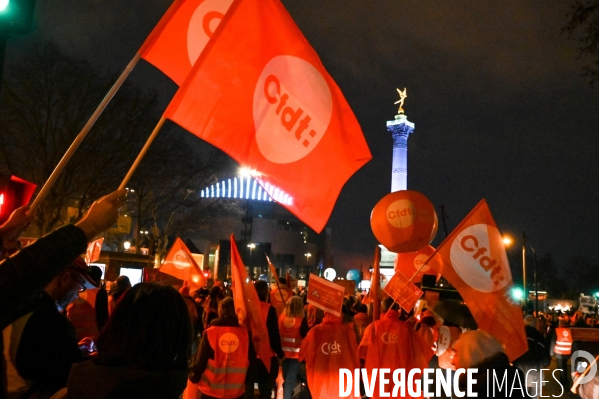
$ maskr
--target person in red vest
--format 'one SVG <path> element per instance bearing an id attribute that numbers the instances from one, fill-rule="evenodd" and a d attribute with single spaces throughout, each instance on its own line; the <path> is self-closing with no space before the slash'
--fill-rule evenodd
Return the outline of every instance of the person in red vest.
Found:
<path id="1" fill-rule="evenodd" d="M 375 321 L 366 328 L 363 338 L 359 346 L 359 355 L 365 362 L 365 367 L 368 371 L 368 375 L 372 375 L 374 368 L 387 368 L 392 370 L 399 369 L 409 370 L 413 368 L 425 369 L 433 355 L 432 347 L 404 321 L 399 320 L 399 308 L 392 298 L 387 297 L 383 302 L 381 311 L 385 311 L 380 320 Z M 372 398 L 379 398 L 378 380 L 375 384 Z"/>
<path id="2" fill-rule="evenodd" d="M 285 355 L 282 348 L 277 314 L 275 309 L 267 301 L 269 294 L 269 288 L 267 282 L 258 280 L 254 285 L 260 301 L 262 319 L 266 326 L 268 333 L 271 351 L 270 366 L 270 374 L 266 369 L 261 359 L 257 358 L 251 360 L 246 379 L 246 392 L 248 396 L 254 399 L 254 383 L 258 384 L 261 399 L 270 399 L 279 368 L 279 359 L 283 359 Z"/>
<path id="3" fill-rule="evenodd" d="M 298 360 L 300 348 L 303 338 L 308 334 L 308 327 L 303 308 L 303 302 L 301 298 L 297 296 L 293 296 L 287 302 L 284 310 L 279 319 L 279 325 L 280 337 L 285 357 L 283 361 L 284 395 L 284 399 L 291 399 L 301 367 L 300 363 Z"/>
<path id="4" fill-rule="evenodd" d="M 308 388 L 313 399 L 339 398 L 339 369 L 344 368 L 352 370 L 359 367 L 358 348 L 356 337 L 352 323 L 343 323 L 341 318 L 330 313 L 326 312 L 322 323 L 311 329 L 306 337 L 302 342 L 298 360 L 306 362 L 306 369 L 308 384 Z M 347 398 L 352 399 L 360 399 L 354 396 L 353 388 Z"/>
<path id="5" fill-rule="evenodd" d="M 250 359 L 255 357 L 255 353 L 251 349 L 249 332 L 239 325 L 238 318 L 236 314 L 233 299 L 228 296 L 218 304 L 218 317 L 212 321 L 209 328 L 204 331 L 200 347 L 196 354 L 189 378 L 191 382 L 198 384 L 198 388 L 202 394 L 202 399 L 221 398 L 243 398 L 245 394 L 245 381 Z"/>
<path id="6" fill-rule="evenodd" d="M 569 375 L 567 362 L 571 355 L 573 342 L 569 327 L 569 320 L 565 319 L 560 319 L 559 326 L 555 331 L 552 337 L 550 349 L 550 355 L 555 356 L 557 364 L 557 369 L 560 369 L 560 382 L 566 391 L 571 385 L 568 376 Z"/>
<path id="7" fill-rule="evenodd" d="M 292 290 L 287 286 L 287 282 L 285 278 L 279 278 L 279 286 L 270 292 L 270 302 L 272 306 L 276 309 L 277 313 L 277 317 L 280 317 L 285 307 L 287 300 L 293 296 Z"/>

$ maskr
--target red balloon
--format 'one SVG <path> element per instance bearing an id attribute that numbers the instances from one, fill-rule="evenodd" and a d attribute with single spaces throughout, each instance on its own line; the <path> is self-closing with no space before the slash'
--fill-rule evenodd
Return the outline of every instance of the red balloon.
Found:
<path id="1" fill-rule="evenodd" d="M 371 227 L 376 239 L 391 252 L 414 252 L 429 244 L 436 232 L 436 214 L 434 206 L 423 194 L 410 190 L 403 190 L 388 194 L 379 201 L 373 209 L 371 216 Z"/>

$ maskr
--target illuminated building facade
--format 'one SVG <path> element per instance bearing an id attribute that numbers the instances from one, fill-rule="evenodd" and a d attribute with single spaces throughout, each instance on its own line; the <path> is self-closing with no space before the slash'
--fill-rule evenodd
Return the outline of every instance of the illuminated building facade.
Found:
<path id="1" fill-rule="evenodd" d="M 250 275 L 255 278 L 264 273 L 268 275 L 268 266 L 265 255 L 268 255 L 283 278 L 288 270 L 295 280 L 306 280 L 309 273 L 319 274 L 317 270 L 332 266 L 331 248 L 331 228 L 325 228 L 319 235 L 280 205 L 293 200 L 288 194 L 276 187 L 266 185 L 264 190 L 252 176 L 239 175 L 235 177 L 223 179 L 201 190 L 199 194 L 202 198 L 222 198 L 228 200 L 238 201 L 238 208 L 243 212 L 244 216 L 221 217 L 205 230 L 199 232 L 192 240 L 198 243 L 198 247 L 210 252 L 210 269 L 222 281 L 229 275 L 230 254 L 229 235 L 234 232 L 238 248 Z M 218 256 L 213 253 L 219 247 Z"/>

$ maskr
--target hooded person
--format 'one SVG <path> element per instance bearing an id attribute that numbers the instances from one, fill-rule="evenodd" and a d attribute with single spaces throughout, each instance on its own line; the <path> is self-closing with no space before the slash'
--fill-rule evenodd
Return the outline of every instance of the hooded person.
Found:
<path id="1" fill-rule="evenodd" d="M 473 374 L 472 379 L 476 381 L 471 389 L 481 398 L 530 398 L 526 392 L 525 377 L 516 367 L 512 366 L 501 344 L 490 333 L 480 330 L 464 332 L 454 345 L 455 353 L 453 360 L 456 369 L 476 368 L 478 372 Z M 487 386 L 487 381 L 492 381 L 494 375 L 501 381 L 506 376 L 506 381 L 501 388 L 497 385 Z M 461 391 L 466 392 L 466 374 L 461 374 L 459 380 Z"/>
<path id="2" fill-rule="evenodd" d="M 302 341 L 298 360 L 306 362 L 306 371 L 309 391 L 313 399 L 326 399 L 339 397 L 340 380 L 339 379 L 340 369 L 359 369 L 358 348 L 352 323 L 343 323 L 341 318 L 325 311 L 323 322 L 313 327 Z M 354 396 L 353 388 L 347 397 L 351 399 L 360 399 Z"/>
<path id="3" fill-rule="evenodd" d="M 407 322 L 399 320 L 400 313 L 397 304 L 389 297 L 383 301 L 382 308 L 384 312 L 381 319 L 370 324 L 366 329 L 359 347 L 359 355 L 365 362 L 365 367 L 369 376 L 373 376 L 373 369 L 381 369 L 386 368 L 392 370 L 401 369 L 410 370 L 414 368 L 423 369 L 427 367 L 433 354 L 431 347 L 427 341 L 410 327 Z M 371 394 L 367 393 L 373 398 L 381 397 L 377 379 Z M 392 386 L 388 386 L 386 393 L 390 393 Z"/>

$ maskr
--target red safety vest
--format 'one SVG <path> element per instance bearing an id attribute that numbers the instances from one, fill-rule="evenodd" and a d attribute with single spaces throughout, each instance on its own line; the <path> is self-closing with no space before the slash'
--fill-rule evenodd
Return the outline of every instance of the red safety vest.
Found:
<path id="1" fill-rule="evenodd" d="M 214 359 L 209 359 L 207 367 L 198 384 L 198 388 L 203 394 L 219 398 L 236 398 L 244 394 L 245 390 L 245 379 L 249 363 L 248 356 L 249 340 L 248 331 L 241 327 L 210 327 L 205 332 L 210 345 L 214 352 Z"/>
<path id="2" fill-rule="evenodd" d="M 302 321 L 302 317 L 288 317 L 283 314 L 279 319 L 279 330 L 283 349 L 286 358 L 290 358 L 297 359 L 299 355 L 302 339 L 300 332 L 300 328 Z"/>
<path id="3" fill-rule="evenodd" d="M 293 292 L 289 288 L 282 284 L 280 290 L 277 288 L 270 292 L 270 301 L 271 305 L 275 308 L 277 312 L 277 316 L 280 317 L 283 312 L 285 308 L 285 304 L 289 298 L 293 296 Z"/>
<path id="4" fill-rule="evenodd" d="M 570 330 L 569 328 L 558 327 L 560 328 L 556 328 L 556 341 L 554 349 L 554 354 L 565 355 L 570 355 L 572 351 L 572 344 L 573 342 Z"/>

